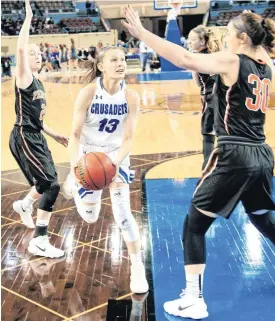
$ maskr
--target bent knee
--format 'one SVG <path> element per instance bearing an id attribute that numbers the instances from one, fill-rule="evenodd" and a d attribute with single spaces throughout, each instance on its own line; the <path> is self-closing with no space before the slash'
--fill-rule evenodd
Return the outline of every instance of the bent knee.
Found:
<path id="1" fill-rule="evenodd" d="M 77 206 L 77 210 L 79 214 L 83 219 L 86 222 L 90 224 L 93 223 L 95 223 L 98 219 L 101 207 L 101 203 L 94 203 L 92 204 L 86 203 L 82 204 Z"/>

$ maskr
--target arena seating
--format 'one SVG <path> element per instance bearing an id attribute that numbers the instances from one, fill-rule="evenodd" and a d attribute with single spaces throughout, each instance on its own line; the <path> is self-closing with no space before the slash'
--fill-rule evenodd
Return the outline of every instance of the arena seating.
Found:
<path id="1" fill-rule="evenodd" d="M 262 15 L 264 18 L 270 18 L 274 20 L 275 20 L 275 9 L 266 9 Z"/>
<path id="2" fill-rule="evenodd" d="M 65 18 L 67 19 L 62 19 L 60 23 L 61 27 L 65 28 L 68 32 L 72 33 L 77 32 L 94 32 L 98 31 L 97 27 L 95 25 L 91 20 L 90 18 L 83 18 L 79 19 L 75 18 Z"/>
<path id="3" fill-rule="evenodd" d="M 221 12 L 218 17 L 216 22 L 216 26 L 227 26 L 227 25 L 231 19 L 238 15 L 242 13 L 242 11 L 230 11 L 228 12 Z M 275 9 L 268 9 L 270 8 L 266 9 L 262 15 L 265 18 L 270 18 L 275 20 Z M 253 10 L 252 11 L 253 13 Z"/>
<path id="4" fill-rule="evenodd" d="M 36 2 L 36 5 L 39 10 L 47 11 L 50 13 L 54 13 L 71 12 L 75 12 L 75 6 L 72 1 L 42 1 L 40 2 Z"/>

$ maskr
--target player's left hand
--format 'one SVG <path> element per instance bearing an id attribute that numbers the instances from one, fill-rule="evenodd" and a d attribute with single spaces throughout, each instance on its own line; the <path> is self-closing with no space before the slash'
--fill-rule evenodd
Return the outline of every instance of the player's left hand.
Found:
<path id="1" fill-rule="evenodd" d="M 56 141 L 66 147 L 67 147 L 69 142 L 69 138 L 61 135 L 56 135 L 54 138 Z"/>
<path id="2" fill-rule="evenodd" d="M 145 29 L 142 24 L 140 20 L 138 12 L 133 9 L 129 4 L 125 9 L 125 16 L 127 20 L 127 22 L 123 20 L 121 20 L 122 25 L 126 28 L 128 29 L 128 30 L 131 34 L 133 36 L 136 38 L 140 39 L 141 34 L 145 31 Z"/>

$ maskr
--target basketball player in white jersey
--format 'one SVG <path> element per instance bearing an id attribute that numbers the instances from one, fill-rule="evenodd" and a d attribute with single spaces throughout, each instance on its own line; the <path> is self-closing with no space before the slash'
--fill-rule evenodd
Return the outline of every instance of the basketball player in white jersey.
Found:
<path id="1" fill-rule="evenodd" d="M 115 178 L 110 186 L 110 193 L 114 218 L 117 224 L 121 228 L 123 237 L 127 246 L 131 261 L 131 277 L 130 290 L 135 293 L 144 293 L 148 291 L 148 285 L 145 274 L 145 269 L 141 258 L 139 229 L 131 211 L 130 203 L 129 184 L 133 180 L 134 176 L 130 168 L 129 154 L 131 149 L 133 136 L 139 111 L 140 100 L 136 92 L 127 88 L 124 80 L 126 68 L 125 54 L 122 49 L 115 47 L 104 47 L 99 53 L 87 77 L 89 84 L 81 90 L 76 101 L 73 119 L 72 132 L 70 140 L 70 152 L 71 172 L 63 186 L 63 193 L 66 198 L 74 198 L 78 213 L 88 223 L 95 223 L 100 215 L 102 190 L 96 191 L 85 190 L 81 185 L 76 184 L 77 179 L 74 174 L 74 170 L 79 159 L 82 155 L 91 152 L 102 152 L 108 155 L 117 169 Z M 95 78 L 95 82 L 91 83 Z"/>

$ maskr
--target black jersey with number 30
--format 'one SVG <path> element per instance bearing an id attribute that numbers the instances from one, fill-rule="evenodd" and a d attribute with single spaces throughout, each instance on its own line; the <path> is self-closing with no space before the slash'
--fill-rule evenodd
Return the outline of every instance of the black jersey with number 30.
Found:
<path id="1" fill-rule="evenodd" d="M 25 89 L 20 89 L 15 85 L 15 93 L 16 99 L 15 103 L 16 121 L 15 125 L 28 129 L 36 131 L 40 131 L 43 127 L 43 118 L 45 113 L 46 107 L 45 93 L 43 84 L 37 79 L 33 76 L 33 80 L 30 86 Z"/>
<path id="2" fill-rule="evenodd" d="M 238 80 L 233 86 L 229 87 L 223 84 L 220 76 L 217 77 L 215 92 L 215 128 L 217 136 L 235 136 L 240 137 L 258 142 L 265 142 L 264 126 L 265 122 L 265 116 L 268 106 L 268 102 L 270 97 L 272 74 L 271 68 L 267 64 L 262 61 L 257 61 L 243 54 L 239 55 L 240 63 L 240 68 Z"/>

